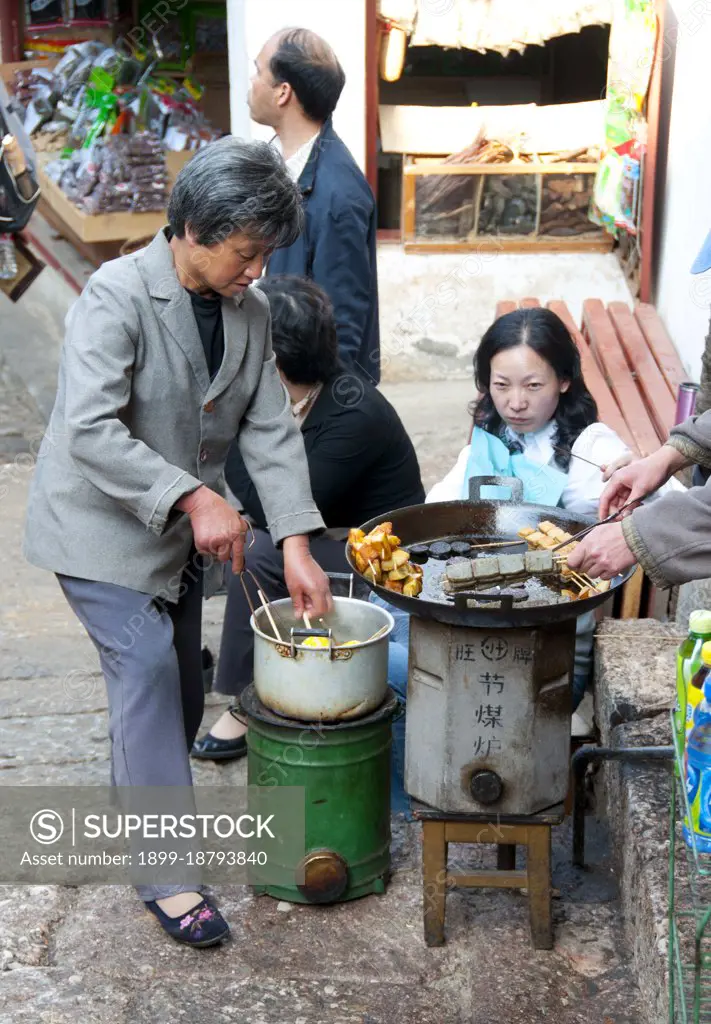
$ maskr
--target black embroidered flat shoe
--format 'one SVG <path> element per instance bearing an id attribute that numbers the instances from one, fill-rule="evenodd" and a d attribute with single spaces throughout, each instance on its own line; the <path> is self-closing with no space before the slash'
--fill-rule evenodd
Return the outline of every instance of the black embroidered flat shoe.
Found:
<path id="1" fill-rule="evenodd" d="M 218 944 L 229 936 L 230 930 L 226 921 L 214 906 L 203 900 L 184 915 L 173 918 L 165 914 L 156 901 L 146 902 L 145 907 L 156 916 L 165 931 L 176 941 L 198 948 L 206 947 Z"/>
<path id="2" fill-rule="evenodd" d="M 208 732 L 203 738 L 195 741 L 191 751 L 191 756 L 197 759 L 211 759 L 217 761 L 224 761 L 237 759 L 247 755 L 247 744 L 245 734 L 235 739 L 218 739 Z"/>

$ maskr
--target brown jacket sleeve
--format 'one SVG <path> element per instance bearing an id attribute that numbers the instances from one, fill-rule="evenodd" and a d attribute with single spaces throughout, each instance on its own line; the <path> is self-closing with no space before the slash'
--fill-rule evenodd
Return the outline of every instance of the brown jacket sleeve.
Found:
<path id="1" fill-rule="evenodd" d="M 697 579 L 711 578 L 711 479 L 706 486 L 692 488 L 684 493 L 670 493 L 638 509 L 622 523 L 623 532 L 628 545 L 642 567 L 656 586 L 663 588 Z M 668 444 L 687 456 L 692 463 L 711 469 L 711 411 L 691 418 L 672 430 Z"/>
<path id="2" fill-rule="evenodd" d="M 711 469 L 711 410 L 702 414 L 694 416 L 672 429 L 667 443 L 685 455 L 692 464 L 696 464 Z"/>
<path id="3" fill-rule="evenodd" d="M 697 397 L 696 408 L 697 416 L 711 409 L 711 323 L 710 321 L 709 331 L 706 337 L 704 352 L 702 358 L 702 364 L 700 386 L 700 390 Z"/>

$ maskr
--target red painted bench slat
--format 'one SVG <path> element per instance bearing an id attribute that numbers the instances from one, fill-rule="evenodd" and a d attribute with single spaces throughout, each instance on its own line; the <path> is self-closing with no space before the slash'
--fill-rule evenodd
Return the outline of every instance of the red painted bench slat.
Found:
<path id="1" fill-rule="evenodd" d="M 561 301 L 553 300 L 548 303 L 548 308 L 559 316 L 570 332 L 579 350 L 584 380 L 598 407 L 599 420 L 616 432 L 630 449 L 636 451 L 636 445 L 615 398 L 593 356 L 585 339 L 576 325 L 566 304 Z"/>
<path id="2" fill-rule="evenodd" d="M 495 317 L 497 319 L 502 316 L 514 311 L 518 307 L 515 302 L 508 300 L 503 300 L 498 302 L 496 306 Z"/>
<path id="3" fill-rule="evenodd" d="M 596 299 L 586 299 L 583 304 L 583 326 L 593 352 L 604 371 L 605 377 L 624 417 L 641 455 L 647 455 L 659 449 L 659 439 L 650 419 L 629 367 L 623 350 L 610 317 L 601 301 Z"/>
<path id="4" fill-rule="evenodd" d="M 638 303 L 635 308 L 635 317 L 651 351 L 669 388 L 671 395 L 676 403 L 679 385 L 689 379 L 679 356 L 656 310 L 652 305 L 644 303 Z"/>
<path id="5" fill-rule="evenodd" d="M 607 308 L 631 372 L 644 401 L 660 442 L 664 443 L 668 437 L 670 428 L 674 421 L 676 404 L 670 392 L 666 381 L 650 349 L 637 321 L 627 305 L 622 302 L 610 302 Z"/>

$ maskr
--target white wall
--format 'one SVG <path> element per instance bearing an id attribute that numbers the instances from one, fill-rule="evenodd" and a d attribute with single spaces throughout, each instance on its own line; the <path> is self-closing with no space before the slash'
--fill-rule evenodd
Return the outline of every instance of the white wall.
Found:
<path id="1" fill-rule="evenodd" d="M 711 2 L 692 0 L 669 0 L 678 23 L 669 41 L 676 44 L 671 114 L 656 296 L 656 306 L 692 378 L 698 380 L 700 372 L 700 361 L 708 328 L 711 303 L 711 271 L 698 277 L 690 275 L 690 267 L 711 226 L 711 110 L 709 105 L 708 68 L 711 51 Z"/>
<path id="2" fill-rule="evenodd" d="M 230 85 L 232 132 L 236 135 L 268 140 L 274 133 L 250 121 L 246 99 L 255 59 L 265 41 L 276 31 L 284 27 L 295 26 L 310 28 L 327 40 L 334 49 L 346 73 L 346 84 L 334 117 L 334 126 L 363 170 L 366 150 L 365 93 L 366 0 L 299 0 L 298 4 L 291 0 L 227 0 L 230 68 Z"/>

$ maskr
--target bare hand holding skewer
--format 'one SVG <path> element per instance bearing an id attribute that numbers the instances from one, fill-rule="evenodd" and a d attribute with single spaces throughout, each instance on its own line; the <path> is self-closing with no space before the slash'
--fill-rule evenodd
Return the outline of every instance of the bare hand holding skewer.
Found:
<path id="1" fill-rule="evenodd" d="M 568 556 L 568 567 L 572 570 L 577 570 L 596 579 L 610 580 L 634 565 L 636 560 L 626 541 L 621 523 L 615 522 L 600 526 L 587 535 Z"/>
<path id="2" fill-rule="evenodd" d="M 676 472 L 693 463 L 677 449 L 665 444 L 656 452 L 645 458 L 634 461 L 615 472 L 601 498 L 599 514 L 602 519 L 632 503 L 639 504 L 644 498 L 657 490 Z M 630 508 L 628 515 L 635 509 Z"/>

